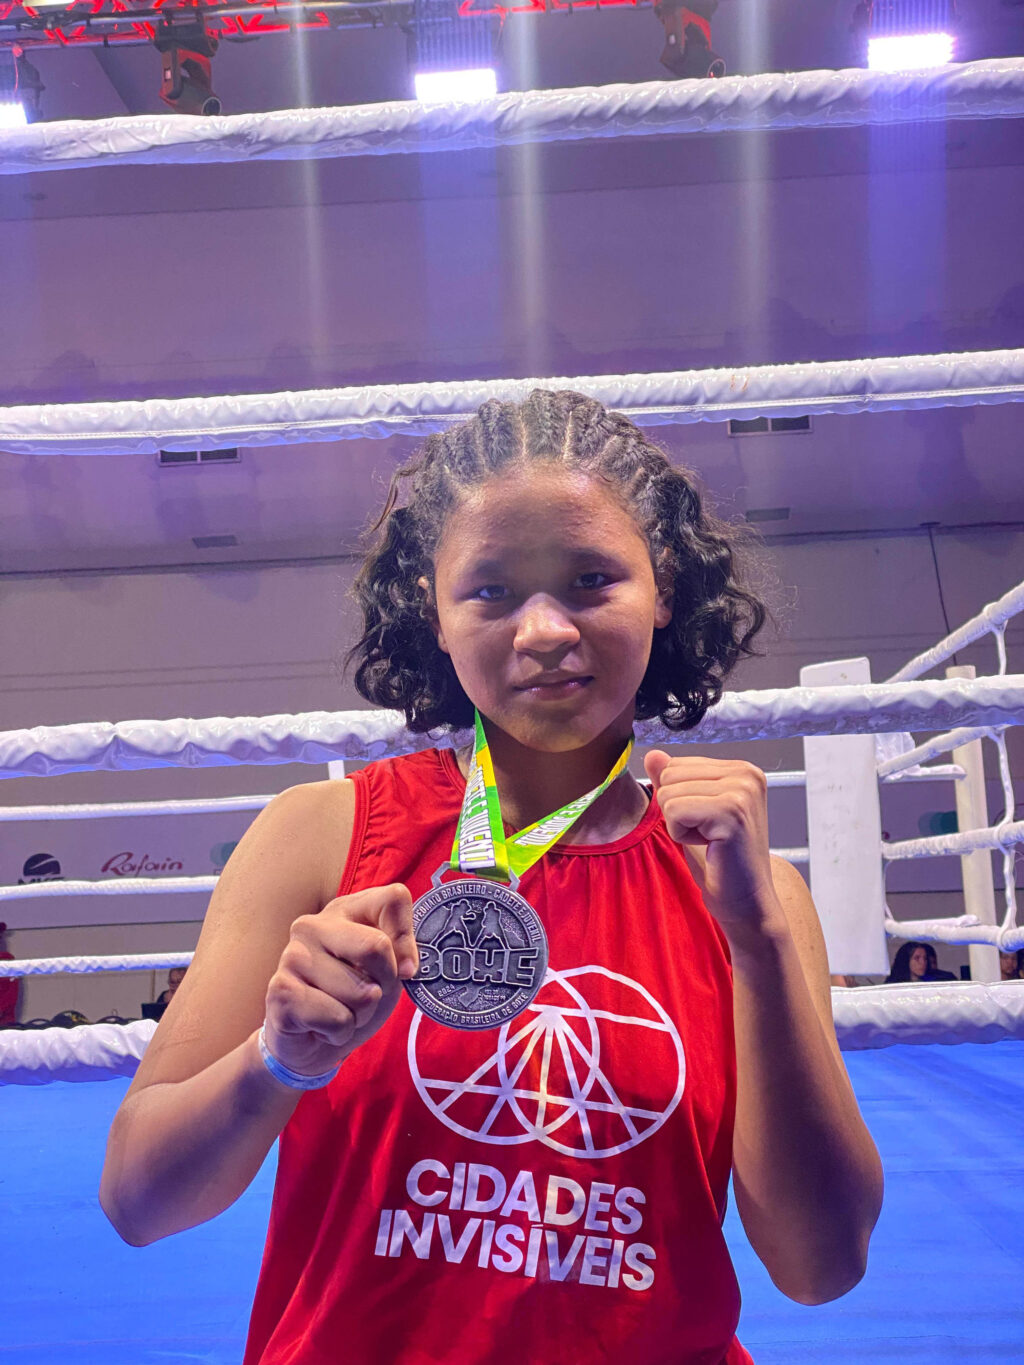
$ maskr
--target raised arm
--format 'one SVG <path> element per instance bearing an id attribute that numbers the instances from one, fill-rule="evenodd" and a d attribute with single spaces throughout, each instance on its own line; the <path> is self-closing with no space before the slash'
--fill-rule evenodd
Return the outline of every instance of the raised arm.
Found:
<path id="1" fill-rule="evenodd" d="M 405 953 L 404 976 L 416 970 L 408 892 L 397 886 L 332 900 L 352 835 L 353 796 L 350 782 L 304 784 L 281 793 L 255 820 L 228 862 L 211 900 L 192 965 L 162 1019 L 112 1125 L 100 1190 L 100 1204 L 124 1241 L 141 1246 L 214 1217 L 244 1193 L 302 1094 L 271 1077 L 260 1056 L 256 1036 L 266 1016 L 269 1048 L 288 1068 L 311 1075 L 331 1069 L 382 1024 L 399 996 L 399 957 Z"/>
<path id="2" fill-rule="evenodd" d="M 826 951 L 815 909 L 799 872 L 769 853 L 765 775 L 748 763 L 697 757 L 674 758 L 653 750 L 645 760 L 671 835 L 682 844 L 705 903 L 724 931 L 732 956 L 737 1067 L 737 1104 L 733 1148 L 736 1205 L 751 1244 L 782 1293 L 811 1305 L 837 1298 L 853 1287 L 864 1273 L 870 1236 L 881 1207 L 883 1184 L 881 1162 L 860 1112 L 834 1036 Z"/>
<path id="3" fill-rule="evenodd" d="M 787 1295 L 807 1305 L 825 1302 L 847 1293 L 862 1277 L 866 1268 L 869 1239 L 881 1207 L 883 1180 L 879 1157 L 862 1118 L 838 1048 L 832 1018 L 828 962 L 820 924 L 806 884 L 794 867 L 772 858 L 773 881 L 781 916 L 757 932 L 732 941 L 738 1081 L 737 1112 L 734 1142 L 734 1183 L 737 1208 L 749 1240 L 778 1287 Z"/>

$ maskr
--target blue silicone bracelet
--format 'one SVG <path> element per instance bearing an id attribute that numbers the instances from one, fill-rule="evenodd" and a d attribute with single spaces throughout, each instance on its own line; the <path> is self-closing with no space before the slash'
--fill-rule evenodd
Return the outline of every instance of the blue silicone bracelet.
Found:
<path id="1" fill-rule="evenodd" d="M 307 1090 L 322 1088 L 331 1082 L 337 1073 L 339 1064 L 327 1072 L 311 1076 L 296 1072 L 286 1066 L 273 1056 L 266 1042 L 264 1024 L 259 1031 L 258 1044 L 261 1057 L 267 1069 L 278 1081 L 294 1089 Z"/>

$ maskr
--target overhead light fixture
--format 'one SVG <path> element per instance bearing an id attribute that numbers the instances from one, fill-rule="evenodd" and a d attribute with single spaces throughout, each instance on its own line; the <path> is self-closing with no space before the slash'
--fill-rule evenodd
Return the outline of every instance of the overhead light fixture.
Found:
<path id="1" fill-rule="evenodd" d="M 494 61 L 493 18 L 462 14 L 457 0 L 414 0 L 412 21 L 408 31 L 410 43 L 409 56 L 416 100 L 426 104 L 475 102 L 495 97 L 498 90 L 498 79 Z"/>
<path id="2" fill-rule="evenodd" d="M 207 31 L 204 20 L 194 15 L 194 11 L 164 10 L 153 41 L 162 58 L 161 99 L 177 112 L 191 115 L 210 116 L 221 114 L 221 101 L 212 88 L 211 60 L 218 48 L 218 40 Z"/>
<path id="3" fill-rule="evenodd" d="M 8 130 L 26 126 L 28 121 L 23 106 L 18 102 L 0 101 L 0 130 Z"/>
<path id="4" fill-rule="evenodd" d="M 955 45 L 954 35 L 944 32 L 872 37 L 868 41 L 868 53 L 867 62 L 869 69 L 891 71 L 922 69 L 948 64 L 953 60 Z"/>
<path id="5" fill-rule="evenodd" d="M 658 0 L 655 6 L 655 14 L 662 23 L 665 31 L 665 44 L 660 57 L 661 63 L 674 75 L 680 78 L 720 78 L 726 74 L 725 61 L 712 50 L 710 21 L 718 6 L 718 0 Z"/>
<path id="6" fill-rule="evenodd" d="M 414 76 L 414 84 L 417 100 L 425 104 L 433 104 L 451 102 L 470 102 L 494 97 L 497 93 L 497 73 L 491 68 L 448 71 L 417 71 Z"/>
<path id="7" fill-rule="evenodd" d="M 16 43 L 0 49 L 0 128 L 7 129 L 19 128 L 40 119 L 40 98 L 44 87 L 38 71 L 27 59 L 21 46 Z"/>
<path id="8" fill-rule="evenodd" d="M 862 41 L 861 56 L 869 69 L 891 71 L 924 69 L 949 64 L 955 55 L 957 19 L 954 0 L 861 0 L 854 12 L 852 30 Z"/>

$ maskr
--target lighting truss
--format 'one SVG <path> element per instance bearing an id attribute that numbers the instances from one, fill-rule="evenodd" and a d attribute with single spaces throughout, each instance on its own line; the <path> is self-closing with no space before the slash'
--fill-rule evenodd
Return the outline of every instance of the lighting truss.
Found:
<path id="1" fill-rule="evenodd" d="M 0 0 L 0 43 L 16 41 L 24 47 L 121 46 L 153 44 L 161 17 L 173 8 L 202 13 L 211 37 L 230 41 L 302 31 L 390 26 L 407 31 L 414 20 L 414 0 L 253 0 L 209 0 L 196 4 L 163 5 L 153 0 L 36 0 L 25 5 L 18 0 Z M 504 16 L 513 13 L 570 13 L 573 9 L 651 8 L 652 0 L 529 0 L 496 4 L 489 0 L 459 0 L 459 17 Z"/>

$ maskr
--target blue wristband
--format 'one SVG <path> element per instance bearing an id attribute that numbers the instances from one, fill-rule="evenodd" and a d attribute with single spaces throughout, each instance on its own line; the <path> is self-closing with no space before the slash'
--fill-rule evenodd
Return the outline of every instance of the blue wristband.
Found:
<path id="1" fill-rule="evenodd" d="M 331 1082 L 337 1073 L 340 1063 L 328 1072 L 311 1076 L 296 1072 L 286 1066 L 273 1056 L 266 1043 L 265 1024 L 261 1027 L 258 1037 L 258 1044 L 261 1057 L 268 1071 L 280 1082 L 291 1088 L 302 1090 L 310 1090 L 322 1088 Z"/>

